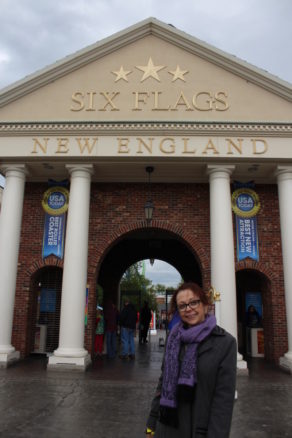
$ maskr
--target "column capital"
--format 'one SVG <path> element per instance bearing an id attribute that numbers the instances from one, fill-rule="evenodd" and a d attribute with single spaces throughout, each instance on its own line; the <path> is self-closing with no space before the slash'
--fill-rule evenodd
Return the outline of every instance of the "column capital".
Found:
<path id="1" fill-rule="evenodd" d="M 209 176 L 214 175 L 217 177 L 225 178 L 230 176 L 234 171 L 236 166 L 234 165 L 221 164 L 217 164 L 215 165 L 207 165 L 207 169 L 206 171 Z"/>
<path id="2" fill-rule="evenodd" d="M 72 177 L 76 176 L 77 177 L 83 177 L 85 176 L 90 177 L 94 172 L 93 165 L 91 164 L 85 164 L 78 163 L 74 164 L 66 165 L 66 168 L 71 176 Z"/>
<path id="3" fill-rule="evenodd" d="M 278 180 L 278 181 L 283 180 L 292 180 L 292 166 L 286 165 L 278 165 L 274 173 Z"/>
<path id="4" fill-rule="evenodd" d="M 5 177 L 10 176 L 17 176 L 17 177 L 21 176 L 25 177 L 28 173 L 27 167 L 25 164 L 11 163 L 3 163 L 1 166 L 1 170 L 2 170 L 5 176 Z"/>

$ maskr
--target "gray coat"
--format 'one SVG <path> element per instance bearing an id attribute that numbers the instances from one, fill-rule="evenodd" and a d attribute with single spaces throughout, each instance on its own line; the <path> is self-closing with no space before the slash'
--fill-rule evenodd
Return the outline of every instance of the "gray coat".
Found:
<path id="1" fill-rule="evenodd" d="M 236 340 L 228 333 L 217 325 L 210 335 L 198 346 L 197 379 L 194 401 L 190 403 L 179 401 L 178 406 L 179 428 L 174 428 L 163 424 L 159 422 L 159 411 L 160 395 L 162 383 L 163 369 L 162 364 L 162 374 L 159 380 L 155 396 L 152 402 L 150 414 L 146 426 L 155 431 L 155 438 L 228 438 L 230 430 L 235 393 L 237 349 Z M 181 349 L 180 360 L 182 359 L 185 350 Z"/>

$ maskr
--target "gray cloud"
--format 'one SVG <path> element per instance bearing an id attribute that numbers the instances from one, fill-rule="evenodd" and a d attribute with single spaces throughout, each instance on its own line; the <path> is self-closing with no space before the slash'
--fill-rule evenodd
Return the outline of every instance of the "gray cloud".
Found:
<path id="1" fill-rule="evenodd" d="M 79 0 L 64 0 L 60 2 L 27 0 L 1 0 L 0 7 L 1 24 L 0 31 L 0 89 L 60 59 L 142 20 L 151 16 L 170 24 L 212 45 L 251 63 L 278 76 L 282 79 L 292 82 L 292 59 L 291 52 L 292 30 L 291 22 L 292 4 L 291 0 L 227 0 L 183 0 L 177 2 L 146 0 Z"/>
<path id="2" fill-rule="evenodd" d="M 152 267 L 147 259 L 146 264 L 146 270 L 145 274 L 146 278 L 150 279 L 154 285 L 158 284 L 162 284 L 168 287 L 176 287 L 180 281 L 181 277 L 178 271 L 174 267 L 167 263 L 163 261 L 156 259 Z"/>

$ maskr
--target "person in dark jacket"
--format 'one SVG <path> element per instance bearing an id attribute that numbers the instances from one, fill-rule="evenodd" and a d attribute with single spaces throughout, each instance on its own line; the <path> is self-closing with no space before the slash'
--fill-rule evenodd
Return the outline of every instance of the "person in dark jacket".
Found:
<path id="1" fill-rule="evenodd" d="M 174 326 L 168 335 L 162 367 L 162 372 L 151 407 L 146 427 L 146 436 L 157 438 L 229 438 L 235 394 L 237 347 L 235 338 L 217 325 L 215 316 L 208 314 L 208 297 L 196 283 L 184 283 L 175 293 L 172 298 L 172 307 L 180 313 L 181 321 Z"/>
<path id="2" fill-rule="evenodd" d="M 152 316 L 152 313 L 150 309 L 147 301 L 145 301 L 140 313 L 140 342 L 143 343 L 147 343 L 147 337 L 151 320 Z"/>
<path id="3" fill-rule="evenodd" d="M 246 316 L 246 323 L 247 327 L 260 327 L 261 325 L 261 318 L 257 310 L 256 309 L 253 305 L 250 305 L 248 308 Z"/>
<path id="4" fill-rule="evenodd" d="M 125 305 L 123 309 L 120 314 L 119 322 L 121 329 L 121 337 L 122 349 L 120 357 L 122 359 L 135 359 L 135 349 L 134 338 L 136 327 L 137 317 L 137 313 L 133 304 L 128 301 L 125 301 Z"/>

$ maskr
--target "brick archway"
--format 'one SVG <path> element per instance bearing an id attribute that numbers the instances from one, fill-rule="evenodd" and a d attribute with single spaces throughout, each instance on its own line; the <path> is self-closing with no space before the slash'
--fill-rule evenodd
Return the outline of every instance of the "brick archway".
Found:
<path id="1" fill-rule="evenodd" d="M 107 238 L 99 239 L 94 246 L 90 250 L 88 270 L 89 297 L 88 308 L 88 325 L 86 331 L 86 348 L 91 351 L 93 340 L 93 334 L 94 328 L 92 322 L 95 318 L 96 298 L 96 286 L 98 279 L 100 280 L 100 271 L 108 256 L 118 246 L 128 239 L 134 234 L 149 232 L 155 232 L 171 236 L 181 247 L 185 247 L 187 252 L 192 255 L 200 272 L 202 285 L 205 290 L 209 288 L 210 274 L 209 258 L 205 248 L 199 245 L 195 237 L 189 232 L 185 232 L 183 228 L 171 224 L 166 221 L 153 220 L 150 227 L 145 221 L 138 221 L 116 227 L 111 233 L 107 234 Z M 160 257 L 160 259 L 166 261 L 175 267 L 175 262 L 171 262 Z"/>
<path id="2" fill-rule="evenodd" d="M 235 268 L 236 268 L 236 272 L 238 272 L 242 270 L 254 270 L 262 274 L 272 283 L 273 283 L 277 278 L 273 270 L 266 266 L 264 263 L 249 259 L 247 259 L 236 263 Z"/>
<path id="3" fill-rule="evenodd" d="M 36 297 L 35 295 L 37 279 L 38 275 L 40 275 L 42 271 L 52 268 L 63 269 L 63 261 L 53 255 L 44 259 L 40 257 L 34 260 L 17 280 L 17 292 L 15 296 L 15 307 L 14 324 L 13 322 L 15 336 L 12 342 L 13 342 L 16 348 L 20 351 L 22 356 L 25 356 L 31 353 L 31 349 L 32 339 L 34 332 L 36 312 L 35 301 Z M 21 337 L 17 336 L 18 331 L 23 334 Z M 18 309 L 22 309 L 20 315 L 18 315 Z M 26 304 L 21 306 L 21 302 Z"/>
<path id="4" fill-rule="evenodd" d="M 244 283 L 249 284 L 248 288 L 250 292 L 261 292 L 263 309 L 263 316 L 262 323 L 264 331 L 265 358 L 271 361 L 277 361 L 277 358 L 285 352 L 285 346 L 283 350 L 283 344 L 285 344 L 285 336 L 280 340 L 275 329 L 275 325 L 278 325 L 278 318 L 276 312 L 277 306 L 272 308 L 271 302 L 282 302 L 284 299 L 284 293 L 281 281 L 270 268 L 263 263 L 247 259 L 236 264 L 237 292 L 237 298 L 243 302 L 245 297 L 241 294 L 247 292 L 239 292 L 239 285 L 241 285 L 242 291 L 248 287 L 243 285 Z M 283 331 L 286 331 L 286 321 L 280 321 L 283 326 Z"/>
<path id="5" fill-rule="evenodd" d="M 63 260 L 60 259 L 52 255 L 53 256 L 50 256 L 45 259 L 43 259 L 40 257 L 33 262 L 28 268 L 26 272 L 26 276 L 28 281 L 30 282 L 32 276 L 35 274 L 41 269 L 45 267 L 58 267 L 63 268 Z"/>
<path id="6" fill-rule="evenodd" d="M 110 238 L 99 241 L 97 250 L 92 255 L 88 268 L 88 275 L 91 280 L 96 281 L 96 280 L 100 266 L 105 256 L 115 244 L 132 232 L 146 230 L 162 230 L 170 233 L 187 246 L 196 258 L 200 267 L 202 274 L 203 284 L 205 287 L 210 277 L 210 267 L 209 258 L 206 250 L 202 246 L 198 245 L 198 241 L 191 233 L 187 232 L 180 227 L 171 224 L 166 221 L 159 221 L 153 220 L 150 227 L 145 221 L 138 221 L 118 227 L 111 233 Z"/>

